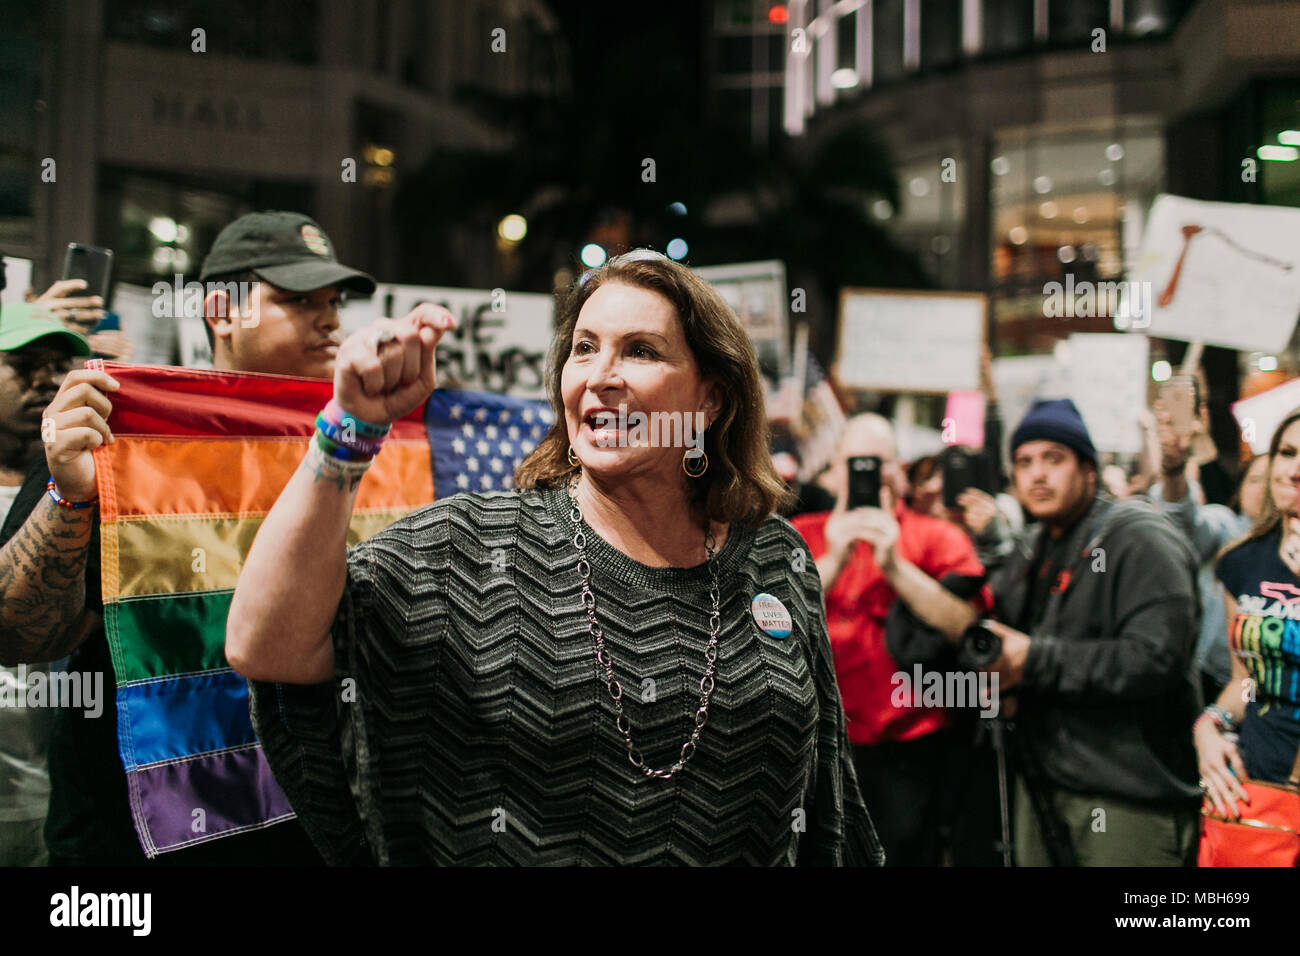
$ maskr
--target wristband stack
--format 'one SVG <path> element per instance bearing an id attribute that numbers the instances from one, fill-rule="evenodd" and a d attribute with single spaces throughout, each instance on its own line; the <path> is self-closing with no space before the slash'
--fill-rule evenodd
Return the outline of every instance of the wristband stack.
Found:
<path id="1" fill-rule="evenodd" d="M 391 429 L 391 425 L 377 425 L 366 422 L 344 411 L 332 398 L 316 419 L 316 428 L 311 449 L 322 466 L 333 473 L 343 477 L 360 477 L 368 469 Z"/>
<path id="2" fill-rule="evenodd" d="M 1208 705 L 1197 719 L 1197 723 L 1204 719 L 1212 721 L 1216 726 L 1220 733 L 1234 733 L 1236 729 L 1236 724 L 1232 715 L 1223 708 L 1216 705 Z"/>

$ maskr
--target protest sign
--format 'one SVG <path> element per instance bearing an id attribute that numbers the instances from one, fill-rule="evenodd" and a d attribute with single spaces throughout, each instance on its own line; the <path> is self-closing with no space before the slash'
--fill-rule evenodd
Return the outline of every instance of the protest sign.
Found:
<path id="1" fill-rule="evenodd" d="M 979 362 L 984 343 L 986 300 L 982 294 L 929 292 L 921 293 L 865 289 L 844 289 L 841 294 L 838 356 L 834 368 L 836 380 L 845 388 L 922 393 L 943 393 L 953 390 L 974 390 L 979 388 Z"/>
<path id="2" fill-rule="evenodd" d="M 1281 351 L 1287 347 L 1300 312 L 1300 209 L 1240 203 L 1205 202 L 1161 194 L 1151 208 L 1137 261 L 1130 273 L 1130 281 L 1149 288 L 1151 308 L 1149 323 L 1134 324 L 1149 335 L 1247 350 Z"/>

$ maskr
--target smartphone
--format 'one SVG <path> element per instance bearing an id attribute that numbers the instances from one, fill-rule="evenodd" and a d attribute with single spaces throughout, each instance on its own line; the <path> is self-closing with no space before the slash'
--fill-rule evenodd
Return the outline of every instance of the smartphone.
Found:
<path id="1" fill-rule="evenodd" d="M 848 459 L 848 499 L 846 505 L 849 510 L 860 507 L 880 507 L 881 473 L 882 459 L 877 456 L 855 456 Z"/>
<path id="2" fill-rule="evenodd" d="M 1195 387 L 1193 378 L 1188 375 L 1176 375 L 1160 385 L 1159 398 L 1164 409 L 1170 416 L 1171 424 L 1176 433 L 1185 435 L 1190 433 L 1196 419 L 1195 396 Z"/>
<path id="3" fill-rule="evenodd" d="M 83 279 L 86 283 L 86 289 L 78 296 L 101 296 L 107 308 L 113 253 L 108 249 L 74 242 L 68 244 L 62 279 Z"/>
<path id="4" fill-rule="evenodd" d="M 951 446 L 944 451 L 942 461 L 943 495 L 944 507 L 957 508 L 959 495 L 968 488 L 975 488 L 991 495 L 996 493 L 991 457 L 986 450 L 975 451 L 959 446 Z"/>

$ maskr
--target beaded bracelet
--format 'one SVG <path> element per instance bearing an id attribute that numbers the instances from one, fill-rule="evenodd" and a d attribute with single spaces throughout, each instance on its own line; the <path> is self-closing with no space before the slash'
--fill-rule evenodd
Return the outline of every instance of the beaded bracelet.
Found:
<path id="1" fill-rule="evenodd" d="M 1231 733 L 1236 731 L 1236 723 L 1232 715 L 1223 708 L 1211 703 L 1204 709 L 1203 714 L 1215 722 L 1221 732 Z"/>
<path id="2" fill-rule="evenodd" d="M 378 440 L 384 439 L 391 431 L 391 425 L 378 425 L 366 422 L 343 410 L 336 400 L 331 398 L 321 414 L 329 421 L 342 428 L 351 426 L 357 435 L 363 439 Z"/>
<path id="3" fill-rule="evenodd" d="M 61 507 L 77 510 L 81 510 L 94 507 L 98 500 L 97 496 L 89 500 L 78 502 L 71 501 L 63 498 L 58 492 L 55 485 L 55 481 L 51 475 L 47 482 L 47 491 L 50 497 Z"/>

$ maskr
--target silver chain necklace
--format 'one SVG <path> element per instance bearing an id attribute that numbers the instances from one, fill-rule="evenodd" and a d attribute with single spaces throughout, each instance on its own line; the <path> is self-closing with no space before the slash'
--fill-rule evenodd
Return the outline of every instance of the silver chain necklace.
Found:
<path id="1" fill-rule="evenodd" d="M 587 558 L 585 533 L 582 529 L 583 518 L 575 493 L 580 472 L 569 482 L 568 493 L 571 503 L 570 518 L 574 526 L 573 544 L 579 555 L 577 568 L 582 580 L 581 601 L 589 621 L 589 630 L 596 647 L 596 660 L 603 673 L 603 678 L 616 712 L 616 726 L 624 739 L 630 762 L 647 777 L 669 779 L 681 770 L 694 754 L 703 728 L 707 720 L 709 703 L 714 689 L 714 672 L 717 654 L 717 643 L 720 630 L 720 594 L 715 562 L 715 539 L 711 529 L 706 530 L 705 543 L 711 580 L 710 595 L 712 608 L 709 620 L 710 638 L 705 651 L 706 669 L 700 684 L 700 706 L 694 718 L 695 726 L 688 740 L 684 743 L 678 760 L 667 770 L 650 768 L 632 739 L 630 722 L 624 711 L 621 683 L 614 677 L 612 659 L 605 647 L 604 636 L 595 616 L 595 595 L 591 588 L 591 568 Z"/>

